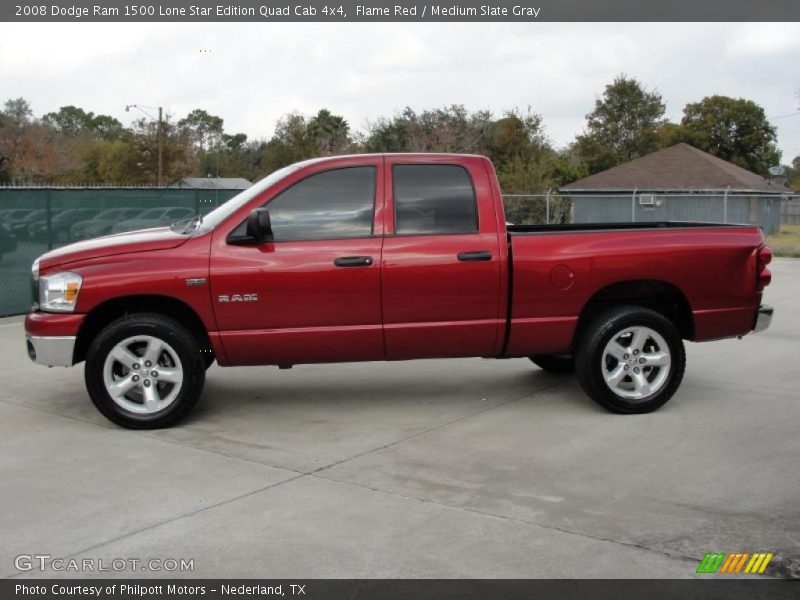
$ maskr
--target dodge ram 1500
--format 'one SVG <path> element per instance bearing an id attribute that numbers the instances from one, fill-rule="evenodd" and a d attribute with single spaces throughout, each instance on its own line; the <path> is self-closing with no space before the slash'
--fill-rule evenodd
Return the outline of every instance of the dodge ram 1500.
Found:
<path id="1" fill-rule="evenodd" d="M 769 282 L 771 253 L 758 226 L 674 222 L 527 226 L 507 224 L 497 178 L 489 160 L 480 156 L 440 154 L 347 155 L 309 160 L 279 170 L 211 212 L 164 227 L 112 235 L 69 245 L 44 254 L 33 264 L 34 307 L 26 319 L 27 350 L 35 363 L 69 366 L 85 361 L 85 382 L 92 401 L 107 418 L 129 428 L 152 428 L 173 425 L 190 411 L 201 393 L 209 365 L 270 365 L 457 357 L 528 358 L 548 372 L 576 372 L 582 387 L 598 404 L 622 414 L 655 411 L 675 393 L 685 372 L 684 340 L 702 341 L 739 336 L 767 327 L 773 310 L 761 304 L 762 291 Z"/>

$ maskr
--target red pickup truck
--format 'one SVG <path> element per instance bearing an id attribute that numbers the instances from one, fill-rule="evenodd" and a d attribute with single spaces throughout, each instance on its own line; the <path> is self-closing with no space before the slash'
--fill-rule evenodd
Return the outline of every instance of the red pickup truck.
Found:
<path id="1" fill-rule="evenodd" d="M 685 366 L 684 340 L 701 341 L 740 336 L 768 326 L 773 309 L 761 305 L 762 289 L 769 283 L 771 254 L 758 227 L 674 222 L 524 226 L 506 224 L 500 190 L 491 162 L 482 156 L 438 154 L 350 155 L 310 160 L 281 169 L 208 214 L 163 227 L 109 236 L 70 245 L 45 254 L 33 263 L 34 308 L 25 321 L 28 353 L 37 364 L 69 366 L 85 361 L 85 382 L 93 403 L 110 420 L 133 429 L 173 425 L 190 411 L 203 389 L 206 369 L 216 360 L 221 365 L 275 365 L 286 369 L 294 364 L 455 357 L 528 358 L 548 372 L 576 371 L 583 389 L 597 402 L 616 413 L 647 413 L 666 403 L 681 383 Z"/>

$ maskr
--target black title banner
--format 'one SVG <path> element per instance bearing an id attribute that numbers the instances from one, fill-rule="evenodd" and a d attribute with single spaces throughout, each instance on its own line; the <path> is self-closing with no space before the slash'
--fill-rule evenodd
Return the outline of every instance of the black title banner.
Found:
<path id="1" fill-rule="evenodd" d="M 394 2 L 362 0 L 232 0 L 140 0 L 136 2 L 69 0 L 36 1 L 32 0 L 3 0 L 0 4 L 0 21 L 35 22 L 159 22 L 269 22 L 515 22 L 559 21 L 564 22 L 656 22 L 660 21 L 699 22 L 800 21 L 800 0 L 501 0 L 428 2 L 412 0 L 398 0 Z"/>

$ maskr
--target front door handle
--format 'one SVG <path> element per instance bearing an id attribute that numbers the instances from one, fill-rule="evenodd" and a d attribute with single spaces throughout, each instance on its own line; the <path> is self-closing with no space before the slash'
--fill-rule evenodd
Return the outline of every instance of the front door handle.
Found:
<path id="1" fill-rule="evenodd" d="M 478 261 L 491 261 L 492 257 L 492 253 L 489 251 L 466 251 L 458 254 L 457 256 L 458 260 L 463 262 Z"/>
<path id="2" fill-rule="evenodd" d="M 336 258 L 334 261 L 335 266 L 340 267 L 348 267 L 369 266 L 373 264 L 373 258 L 370 256 L 346 256 Z"/>

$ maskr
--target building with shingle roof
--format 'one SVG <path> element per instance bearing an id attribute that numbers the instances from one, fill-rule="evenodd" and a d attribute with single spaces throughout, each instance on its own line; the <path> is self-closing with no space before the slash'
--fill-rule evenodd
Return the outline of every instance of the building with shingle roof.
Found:
<path id="1" fill-rule="evenodd" d="M 680 143 L 563 186 L 560 192 L 571 197 L 573 204 L 573 220 L 577 223 L 630 221 L 699 221 L 758 224 L 768 232 L 777 231 L 780 225 L 780 201 L 790 191 L 785 185 L 771 181 L 757 174 L 684 143 Z"/>

